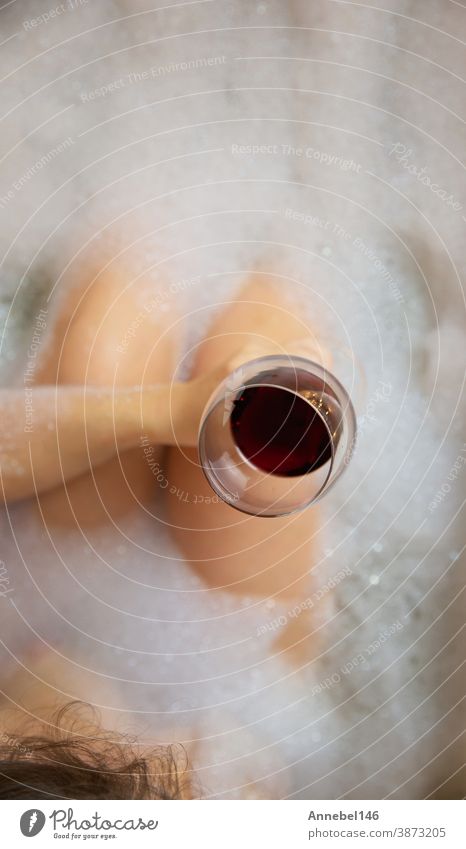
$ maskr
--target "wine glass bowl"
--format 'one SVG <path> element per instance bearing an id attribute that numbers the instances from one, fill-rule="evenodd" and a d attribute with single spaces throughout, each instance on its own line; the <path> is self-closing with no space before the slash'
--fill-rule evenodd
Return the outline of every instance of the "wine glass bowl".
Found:
<path id="1" fill-rule="evenodd" d="M 289 514 L 304 509 L 322 497 L 334 484 L 348 464 L 355 443 L 356 421 L 351 400 L 340 382 L 324 367 L 301 356 L 281 356 L 271 355 L 254 359 L 242 365 L 229 375 L 211 396 L 201 420 L 198 445 L 200 463 L 211 487 L 224 501 L 240 511 L 257 516 L 271 517 Z"/>

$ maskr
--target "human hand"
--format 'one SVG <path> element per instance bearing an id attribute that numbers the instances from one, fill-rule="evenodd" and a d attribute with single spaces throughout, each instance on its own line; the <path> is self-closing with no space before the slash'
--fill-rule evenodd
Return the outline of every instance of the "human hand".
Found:
<path id="1" fill-rule="evenodd" d="M 176 383 L 172 385 L 172 402 L 171 406 L 172 418 L 173 444 L 184 446 L 197 446 L 199 429 L 202 415 L 210 398 L 222 381 L 238 368 L 251 360 L 272 354 L 285 356 L 302 356 L 319 363 L 328 368 L 331 364 L 330 353 L 308 337 L 298 340 L 294 340 L 279 350 L 266 343 L 256 342 L 242 346 L 235 352 L 211 370 L 193 378 L 184 383 Z"/>

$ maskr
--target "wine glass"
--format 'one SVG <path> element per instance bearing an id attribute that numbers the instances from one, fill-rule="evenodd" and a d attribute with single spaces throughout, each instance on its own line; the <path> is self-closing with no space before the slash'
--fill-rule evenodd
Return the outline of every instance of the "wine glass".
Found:
<path id="1" fill-rule="evenodd" d="M 198 443 L 200 463 L 211 487 L 225 502 L 242 512 L 258 516 L 275 517 L 301 511 L 317 501 L 333 486 L 348 464 L 356 441 L 356 419 L 352 403 L 342 384 L 324 367 L 304 357 L 271 355 L 256 358 L 240 366 L 224 380 L 210 398 L 201 420 Z"/>

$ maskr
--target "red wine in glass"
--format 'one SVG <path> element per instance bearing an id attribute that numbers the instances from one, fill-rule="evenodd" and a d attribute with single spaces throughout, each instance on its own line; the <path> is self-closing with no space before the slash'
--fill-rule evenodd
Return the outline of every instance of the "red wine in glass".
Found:
<path id="1" fill-rule="evenodd" d="M 235 370 L 218 388 L 209 400 L 201 420 L 198 442 L 200 464 L 212 488 L 227 504 L 249 515 L 274 517 L 286 515 L 306 508 L 320 498 L 335 482 L 347 466 L 355 442 L 356 426 L 354 411 L 348 395 L 337 379 L 320 365 L 302 357 L 269 355 L 252 360 Z"/>
<path id="2" fill-rule="evenodd" d="M 233 437 L 240 451 L 256 467 L 267 473 L 289 477 L 300 476 L 316 470 L 332 459 L 332 440 L 328 429 L 321 416 L 307 400 L 294 392 L 280 387 L 264 385 L 244 388 L 234 401 L 230 419 Z"/>

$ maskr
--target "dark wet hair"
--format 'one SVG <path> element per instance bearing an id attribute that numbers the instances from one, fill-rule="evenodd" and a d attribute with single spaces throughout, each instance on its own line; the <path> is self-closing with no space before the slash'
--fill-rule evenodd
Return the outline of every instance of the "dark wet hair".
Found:
<path id="1" fill-rule="evenodd" d="M 9 799 L 174 799 L 193 798 L 193 781 L 185 750 L 179 745 L 157 747 L 141 754 L 133 739 L 100 730 L 95 714 L 89 705 L 73 702 L 60 709 L 50 721 L 51 732 L 43 736 L 8 737 L 7 742 L 0 743 L 0 800 Z M 93 722 L 83 722 L 83 710 L 92 712 Z"/>

